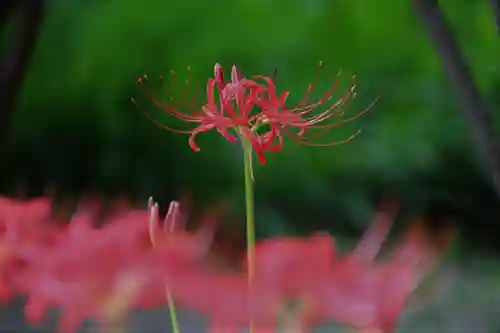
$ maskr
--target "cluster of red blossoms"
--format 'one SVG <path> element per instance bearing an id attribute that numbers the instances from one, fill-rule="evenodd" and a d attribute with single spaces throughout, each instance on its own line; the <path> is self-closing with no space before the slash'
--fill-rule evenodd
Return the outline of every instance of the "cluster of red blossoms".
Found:
<path id="1" fill-rule="evenodd" d="M 239 269 L 225 273 L 206 264 L 217 222 L 216 214 L 206 214 L 195 231 L 189 232 L 185 227 L 186 220 L 178 202 L 172 202 L 162 223 L 159 218 L 158 205 L 150 201 L 148 209 L 126 211 L 109 216 L 103 226 L 95 227 L 95 206 L 81 203 L 68 224 L 55 223 L 51 216 L 51 201 L 45 198 L 20 201 L 0 196 L 0 297 L 7 300 L 15 293 L 28 297 L 25 313 L 29 321 L 36 323 L 42 321 L 48 308 L 55 307 L 63 310 L 60 320 L 60 332 L 74 333 L 84 318 L 94 318 L 104 325 L 122 320 L 128 309 L 162 306 L 166 304 L 166 288 L 178 305 L 207 315 L 211 319 L 210 332 L 236 332 L 252 321 L 255 332 L 274 332 L 278 321 L 284 321 L 287 328 L 304 332 L 313 325 L 328 320 L 334 320 L 356 328 L 392 332 L 405 305 L 415 289 L 434 266 L 444 247 L 435 244 L 420 224 L 413 224 L 388 255 L 375 260 L 390 229 L 396 210 L 394 205 L 387 205 L 381 209 L 353 252 L 348 254 L 337 253 L 334 237 L 326 233 L 317 233 L 307 237 L 279 237 L 258 242 L 255 249 L 255 278 L 250 292 L 247 284 L 246 261 L 242 260 Z"/>
<path id="2" fill-rule="evenodd" d="M 370 110 L 371 106 L 352 116 L 344 117 L 345 108 L 355 96 L 354 83 L 350 85 L 345 94 L 339 99 L 334 99 L 333 94 L 339 86 L 338 80 L 334 81 L 331 87 L 317 100 L 310 102 L 311 93 L 316 84 L 319 72 L 317 72 L 314 79 L 309 85 L 303 98 L 293 107 L 286 104 L 290 91 L 277 92 L 274 77 L 254 76 L 250 79 L 241 76 L 236 66 L 232 67 L 231 80 L 226 82 L 221 65 L 215 64 L 214 77 L 208 80 L 206 91 L 206 103 L 200 104 L 201 94 L 197 89 L 191 89 L 189 80 L 186 80 L 186 90 L 175 95 L 170 86 L 165 87 L 169 96 L 176 95 L 176 98 L 170 97 L 169 101 L 163 103 L 146 88 L 147 75 L 141 77 L 137 80 L 153 103 L 167 113 L 194 127 L 186 130 L 175 129 L 157 121 L 139 106 L 140 110 L 152 121 L 161 127 L 177 133 L 190 134 L 189 145 L 195 151 L 201 150 L 194 141 L 198 134 L 215 129 L 227 140 L 234 143 L 243 136 L 249 140 L 260 164 L 266 164 L 266 152 L 275 152 L 282 149 L 284 135 L 299 143 L 316 146 L 332 146 L 341 144 L 351 140 L 359 134 L 360 129 L 343 141 L 324 143 L 317 143 L 313 140 L 331 129 L 351 122 Z M 175 78 L 175 72 L 171 72 Z"/>

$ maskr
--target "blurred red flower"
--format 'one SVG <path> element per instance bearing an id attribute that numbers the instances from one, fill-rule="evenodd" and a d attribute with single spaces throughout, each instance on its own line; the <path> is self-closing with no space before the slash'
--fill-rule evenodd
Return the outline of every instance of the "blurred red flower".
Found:
<path id="1" fill-rule="evenodd" d="M 389 254 L 378 259 L 380 249 L 390 230 L 397 206 L 393 202 L 383 205 L 351 254 L 342 254 L 336 249 L 334 237 L 326 233 L 316 233 L 308 237 L 278 237 L 257 242 L 255 250 L 255 274 L 251 289 L 248 288 L 246 259 L 242 261 L 238 271 L 230 273 L 217 271 L 207 265 L 207 254 L 211 246 L 218 219 L 218 207 L 204 215 L 198 229 L 191 231 L 186 230 L 186 217 L 177 201 L 171 202 L 165 218 L 160 222 L 158 206 L 151 199 L 147 210 L 122 210 L 106 218 L 104 226 L 95 228 L 96 208 L 92 205 L 80 205 L 67 227 L 50 223 L 50 202 L 43 198 L 23 202 L 0 197 L 0 259 L 1 285 L 5 298 L 15 292 L 27 296 L 26 317 L 32 322 L 41 322 L 48 307 L 60 307 L 63 311 L 59 325 L 61 332 L 74 332 L 84 318 L 94 318 L 106 325 L 119 319 L 131 308 L 160 306 L 166 304 L 166 288 L 177 304 L 209 316 L 211 333 L 236 331 L 247 326 L 251 318 L 255 332 L 273 333 L 279 320 L 286 318 L 289 330 L 299 328 L 304 332 L 319 322 L 333 320 L 360 329 L 394 332 L 397 321 L 416 288 L 428 274 L 450 242 L 452 229 L 439 236 L 437 246 L 421 222 L 413 223 Z"/>

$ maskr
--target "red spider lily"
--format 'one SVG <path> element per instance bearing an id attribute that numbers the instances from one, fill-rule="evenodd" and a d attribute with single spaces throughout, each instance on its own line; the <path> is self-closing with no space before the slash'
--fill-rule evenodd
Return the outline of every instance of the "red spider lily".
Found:
<path id="1" fill-rule="evenodd" d="M 303 99 L 295 107 L 288 107 L 284 104 L 290 93 L 285 91 L 278 95 L 273 78 L 262 76 L 253 76 L 257 80 L 262 80 L 263 84 L 256 81 L 241 77 L 234 65 L 231 74 L 231 82 L 226 82 L 220 64 L 215 65 L 215 77 L 208 80 L 207 87 L 207 104 L 200 105 L 197 100 L 200 94 L 197 90 L 194 95 L 188 96 L 191 92 L 184 93 L 180 99 L 172 99 L 168 104 L 163 104 L 147 90 L 146 81 L 147 77 L 137 79 L 141 86 L 146 92 L 152 101 L 164 111 L 188 124 L 196 124 L 195 129 L 185 130 L 174 129 L 158 122 L 151 117 L 142 107 L 138 107 L 147 117 L 159 126 L 178 133 L 190 134 L 189 145 L 194 150 L 199 152 L 199 147 L 195 144 L 195 139 L 198 134 L 215 129 L 226 139 L 233 143 L 237 142 L 239 137 L 243 136 L 249 139 L 260 163 L 265 164 L 266 160 L 265 153 L 280 151 L 283 146 L 283 135 L 291 138 L 300 143 L 321 146 L 333 146 L 349 141 L 359 134 L 360 130 L 343 141 L 325 144 L 313 144 L 312 140 L 333 127 L 340 126 L 350 122 L 367 112 L 369 108 L 349 118 L 338 120 L 344 113 L 344 108 L 354 97 L 354 84 L 349 88 L 346 95 L 331 105 L 325 106 L 332 100 L 332 96 L 337 87 L 337 82 L 317 101 L 312 103 L 308 102 L 312 90 L 317 80 L 317 73 L 314 80 L 310 83 Z M 314 135 L 306 136 L 306 131 L 321 130 Z M 326 106 L 322 111 L 317 110 Z"/>
<path id="2" fill-rule="evenodd" d="M 215 273 L 200 261 L 201 257 L 205 255 L 214 233 L 214 214 L 207 214 L 198 232 L 188 235 L 183 228 L 179 205 L 176 201 L 171 203 L 163 224 L 163 231 L 159 229 L 158 212 L 158 205 L 153 203 L 150 198 L 150 234 L 153 245 L 162 258 L 162 262 L 157 262 L 166 272 L 161 283 L 166 287 L 177 304 L 202 312 L 211 318 L 211 332 L 227 332 L 232 328 L 236 329 L 248 325 L 250 314 L 255 314 L 257 319 L 256 324 L 267 327 L 276 311 L 271 311 L 268 305 L 262 308 L 262 304 L 278 304 L 278 299 L 275 291 L 280 289 L 273 284 L 257 282 L 259 292 L 255 298 L 248 293 L 248 283 L 245 275 L 240 273 L 232 274 Z"/>
<path id="3" fill-rule="evenodd" d="M 140 266 L 145 254 L 145 249 L 139 241 L 141 234 L 136 226 L 142 225 L 142 229 L 147 231 L 147 215 L 143 213 L 143 221 L 138 221 L 136 215 L 134 228 L 126 221 L 119 224 L 107 225 L 100 229 L 92 229 L 92 216 L 87 211 L 75 216 L 67 230 L 66 236 L 57 246 L 45 249 L 35 253 L 31 253 L 30 264 L 22 273 L 16 276 L 15 283 L 17 290 L 28 297 L 28 303 L 26 307 L 26 317 L 33 322 L 38 322 L 42 320 L 46 309 L 51 306 L 60 307 L 64 310 L 59 323 L 59 330 L 63 332 L 72 332 L 77 329 L 82 319 L 93 317 L 104 319 L 111 309 L 108 307 L 114 303 L 114 297 L 122 298 L 129 291 L 122 291 L 124 281 L 135 281 L 139 289 L 147 267 Z M 113 309 L 123 311 L 131 301 L 133 294 L 122 300 L 122 306 Z M 131 229 L 135 236 L 130 238 Z M 115 289 L 120 288 L 120 295 Z"/>
<path id="4" fill-rule="evenodd" d="M 242 328 L 247 327 L 250 319 L 255 327 L 261 329 L 267 329 L 276 325 L 276 316 L 283 303 L 282 293 L 278 285 L 273 285 L 261 280 L 256 277 L 252 284 L 252 294 L 248 289 L 248 282 L 246 276 L 241 273 L 217 273 L 194 267 L 185 267 L 167 277 L 167 283 L 177 304 L 206 315 L 210 318 L 210 332 L 237 332 Z"/>
<path id="5" fill-rule="evenodd" d="M 57 246 L 30 253 L 30 265 L 21 273 L 17 274 L 14 281 L 17 290 L 29 298 L 25 313 L 31 322 L 38 322 L 43 319 L 45 311 L 48 307 L 60 307 L 64 310 L 59 323 L 59 331 L 73 333 L 83 319 L 93 317 L 104 323 L 117 318 L 133 307 L 147 307 L 166 304 L 165 289 L 165 277 L 174 272 L 182 272 L 182 268 L 198 263 L 207 250 L 206 241 L 208 233 L 206 227 L 202 232 L 191 234 L 181 228 L 168 230 L 168 237 L 154 236 L 155 247 L 151 245 L 150 228 L 156 220 L 158 210 L 153 217 L 150 211 L 142 210 L 123 212 L 110 217 L 102 228 L 92 228 L 94 215 L 89 211 L 82 210 L 73 217 L 67 230 L 66 236 Z M 180 218 L 177 202 L 173 202 L 165 221 L 170 226 L 177 225 Z"/>
<path id="6" fill-rule="evenodd" d="M 319 75 L 319 70 L 324 66 L 321 62 L 312 82 L 308 84 L 306 92 L 302 99 L 295 106 L 287 106 L 286 101 L 290 94 L 287 90 L 278 95 L 274 78 L 262 76 L 253 76 L 265 82 L 259 89 L 259 99 L 255 102 L 261 109 L 262 114 L 259 118 L 259 125 L 268 125 L 271 129 L 266 133 L 268 142 L 278 140 L 278 146 L 282 146 L 282 134 L 299 143 L 312 146 L 335 146 L 348 142 L 360 134 L 360 129 L 346 139 L 341 141 L 325 143 L 315 143 L 314 140 L 333 128 L 350 123 L 371 110 L 376 101 L 360 112 L 344 119 L 345 109 L 355 96 L 354 76 L 351 84 L 343 96 L 336 100 L 333 97 L 334 92 L 338 89 L 339 83 L 336 79 L 330 88 L 317 101 L 309 102 L 311 94 L 317 82 Z M 316 131 L 309 135 L 310 131 Z"/>
<path id="7" fill-rule="evenodd" d="M 182 214 L 179 202 L 173 201 L 170 203 L 168 211 L 164 219 L 162 228 L 160 228 L 159 213 L 159 209 L 158 204 L 153 202 L 151 197 L 148 204 L 149 210 L 149 219 L 148 226 L 149 242 L 153 249 L 153 257 L 152 261 L 156 266 L 158 275 L 151 279 L 150 283 L 146 284 L 143 291 L 139 297 L 136 304 L 141 307 L 145 307 L 156 306 L 164 303 L 167 298 L 167 293 L 170 289 L 169 278 L 171 276 L 181 277 L 185 279 L 183 272 L 204 268 L 213 239 L 217 222 L 217 208 L 210 212 L 205 214 L 201 220 L 197 229 L 193 232 L 188 232 L 185 228 L 186 220 L 184 214 Z M 159 294 L 158 290 L 164 291 Z"/>
<path id="8" fill-rule="evenodd" d="M 25 201 L 6 198 L 7 197 L 0 197 L 0 233 L 5 234 L 12 234 L 13 232 L 17 234 L 26 234 L 30 233 L 33 235 L 44 229 L 46 222 L 50 221 L 51 215 L 51 204 L 49 199 L 45 198 L 37 198 Z"/>
<path id="9" fill-rule="evenodd" d="M 204 270 L 197 266 L 185 269 L 181 272 L 177 271 L 168 277 L 168 284 L 178 303 L 209 316 L 210 320 L 210 332 L 237 332 L 248 325 L 250 318 L 256 332 L 274 332 L 280 314 L 290 300 L 294 299 L 296 290 L 301 286 L 312 282 L 334 264 L 334 246 L 333 238 L 327 234 L 316 234 L 308 238 L 289 238 L 271 239 L 257 244 L 255 263 L 256 274 L 253 281 L 251 290 L 248 289 L 247 275 L 244 271 L 228 274 L 215 273 Z"/>
<path id="10" fill-rule="evenodd" d="M 307 291 L 309 286 L 316 283 L 324 277 L 330 277 L 333 268 L 338 268 L 339 259 L 335 247 L 335 239 L 326 233 L 317 233 L 306 239 L 292 238 L 271 239 L 257 244 L 256 251 L 256 269 L 258 273 L 276 282 L 285 289 L 287 300 L 299 300 L 299 308 L 295 310 L 296 324 L 304 331 L 309 320 L 316 315 L 314 303 L 309 300 L 310 295 L 304 296 L 304 285 Z M 370 227 L 365 233 L 351 256 L 362 262 L 372 263 L 388 233 L 397 208 L 395 202 L 388 200 L 383 202 L 380 210 L 375 217 Z"/>
<path id="11" fill-rule="evenodd" d="M 275 285 L 279 285 L 288 298 L 294 297 L 298 287 L 308 282 L 323 270 L 328 269 L 335 263 L 335 241 L 333 237 L 327 233 L 317 233 L 307 238 L 291 237 L 282 237 L 274 238 L 257 243 L 255 249 L 255 268 L 257 276 L 268 283 Z M 247 261 L 245 258 L 245 267 L 247 267 Z M 294 272 L 290 276 L 287 272 Z"/>
<path id="12" fill-rule="evenodd" d="M 336 263 L 327 275 L 318 276 L 316 282 L 303 287 L 302 291 L 305 298 L 313 309 L 310 313 L 315 320 L 329 318 L 359 329 L 373 329 L 381 332 L 390 333 L 394 331 L 397 321 L 411 295 L 433 265 L 437 254 L 434 247 L 430 244 L 428 234 L 418 227 L 412 227 L 393 252 L 389 259 L 382 263 L 377 263 L 366 260 L 375 256 L 359 257 L 359 251 L 355 251 L 353 255 L 347 256 Z M 371 230 L 373 234 L 383 235 L 386 231 L 380 230 Z M 382 238 L 377 242 L 381 245 Z"/>
<path id="13" fill-rule="evenodd" d="M 20 268 L 19 264 L 25 261 L 27 254 L 39 251 L 41 248 L 49 246 L 57 241 L 58 231 L 55 227 L 46 223 L 51 214 L 51 208 L 50 201 L 45 198 L 38 198 L 24 201 L 0 197 L 0 299 L 10 299 L 12 294 L 11 278 L 18 272 Z"/>
<path id="14" fill-rule="evenodd" d="M 169 249 L 175 253 L 182 254 L 183 261 L 189 258 L 194 262 L 201 261 L 207 254 L 212 244 L 218 220 L 219 207 L 217 207 L 206 213 L 200 221 L 196 232 L 188 232 L 186 229 L 186 217 L 182 214 L 179 202 L 173 201 L 169 204 L 169 208 L 163 222 L 162 230 L 160 229 L 159 212 L 158 204 L 153 202 L 151 197 L 148 204 L 149 210 L 149 220 L 148 224 L 149 230 L 149 238 L 153 247 L 159 247 L 164 251 L 169 251 Z"/>
<path id="15" fill-rule="evenodd" d="M 48 307 L 59 307 L 64 310 L 59 324 L 60 331 L 73 332 L 84 318 L 92 317 L 103 323 L 119 319 L 131 308 L 164 305 L 166 301 L 166 286 L 178 304 L 209 316 L 211 333 L 236 332 L 247 325 L 251 318 L 256 332 L 274 332 L 279 318 L 286 309 L 289 302 L 298 301 L 300 308 L 285 313 L 294 316 L 292 324 L 305 330 L 319 321 L 333 319 L 357 328 L 392 332 L 403 309 L 416 287 L 435 265 L 438 257 L 450 241 L 451 231 L 437 238 L 440 244 L 437 248 L 421 224 L 414 223 L 388 257 L 375 260 L 389 231 L 397 208 L 392 201 L 384 205 L 351 254 L 343 255 L 336 250 L 334 238 L 327 233 L 318 233 L 306 238 L 290 237 L 275 238 L 257 243 L 255 250 L 255 277 L 250 291 L 248 285 L 245 260 L 241 270 L 231 274 L 217 272 L 205 265 L 206 255 L 213 238 L 216 216 L 213 212 L 206 214 L 199 229 L 189 233 L 185 227 L 185 217 L 178 202 L 172 201 L 164 220 L 160 222 L 157 204 L 150 200 L 148 210 L 122 211 L 106 219 L 104 226 L 100 228 L 93 227 L 96 212 L 92 205 L 81 205 L 66 228 L 52 228 L 43 218 L 48 212 L 48 201 L 21 202 L 0 200 L 0 213 L 10 217 L 2 220 L 5 227 L 0 233 L 0 244 L 8 249 L 6 259 L 0 267 L 4 275 L 5 289 L 19 292 L 29 298 L 25 313 L 30 321 L 39 323 Z M 14 265 L 16 258 L 24 261 L 25 267 L 19 268 Z"/>
<path id="16" fill-rule="evenodd" d="M 140 85 L 154 103 L 164 111 L 186 123 L 196 124 L 198 126 L 191 130 L 180 130 L 161 124 L 152 118 L 143 108 L 138 107 L 148 118 L 161 127 L 177 133 L 190 134 L 189 145 L 195 152 L 201 149 L 195 144 L 195 139 L 198 134 L 215 129 L 227 140 L 233 143 L 237 142 L 237 135 L 244 135 L 250 137 L 253 145 L 260 151 L 257 134 L 252 131 L 253 123 L 256 118 L 250 114 L 255 103 L 254 88 L 258 86 L 256 82 L 239 77 L 237 69 L 233 65 L 232 74 L 232 82 L 226 84 L 221 66 L 216 63 L 214 78 L 209 79 L 207 85 L 207 103 L 202 105 L 196 101 L 200 94 L 196 89 L 197 96 L 187 96 L 187 93 L 181 94 L 183 98 L 173 99 L 167 104 L 163 104 L 147 90 L 146 81 L 147 77 L 137 79 Z M 231 105 L 233 100 L 237 102 L 235 106 Z M 216 99 L 216 89 L 218 90 Z M 186 85 L 189 86 L 189 80 Z"/>
<path id="17" fill-rule="evenodd" d="M 26 309 L 26 316 L 31 321 L 37 322 L 41 320 L 47 307 L 61 307 L 63 311 L 59 324 L 59 331 L 64 332 L 74 332 L 82 320 L 89 317 L 93 317 L 105 321 L 110 319 L 111 314 L 118 315 L 124 313 L 131 305 L 139 294 L 143 285 L 153 275 L 152 266 L 147 260 L 147 252 L 139 251 L 136 247 L 117 239 L 113 241 L 107 237 L 94 237 L 94 240 L 88 239 L 84 242 L 72 242 L 53 250 L 41 253 L 42 257 L 32 263 L 26 273 L 18 277 L 17 283 L 22 291 L 28 296 L 28 303 Z"/>
<path id="18" fill-rule="evenodd" d="M 371 263 L 376 257 L 389 233 L 399 207 L 398 203 L 394 199 L 388 198 L 382 202 L 370 225 L 361 238 L 353 252 L 352 257 L 365 262 Z"/>

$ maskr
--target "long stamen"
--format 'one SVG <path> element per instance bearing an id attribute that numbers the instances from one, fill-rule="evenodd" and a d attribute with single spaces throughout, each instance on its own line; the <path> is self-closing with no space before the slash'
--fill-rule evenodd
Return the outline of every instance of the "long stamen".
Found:
<path id="1" fill-rule="evenodd" d="M 334 91 L 338 88 L 339 84 L 338 78 L 341 72 L 339 72 L 336 79 L 333 83 L 331 88 L 326 92 L 323 97 L 313 104 L 307 105 L 300 108 L 296 108 L 292 109 L 294 112 L 301 111 L 297 113 L 303 116 L 312 112 L 317 108 L 328 101 L 332 99 L 332 95 Z M 339 105 L 343 104 L 344 101 L 348 100 L 352 97 L 353 99 L 353 88 L 351 87 L 347 91 L 345 96 L 340 99 L 334 106 L 326 110 L 324 113 L 330 112 L 333 108 L 337 108 Z"/>
<path id="2" fill-rule="evenodd" d="M 184 108 L 191 111 L 191 113 L 196 114 L 200 107 L 200 105 L 196 104 L 196 100 L 190 96 L 188 95 L 192 92 L 187 89 L 188 83 L 188 79 L 186 79 L 185 84 L 181 84 L 181 83 L 177 75 L 177 72 L 173 70 L 170 71 L 170 76 L 172 77 L 179 88 L 179 91 L 181 95 L 189 106 L 189 107 Z"/>
<path id="3" fill-rule="evenodd" d="M 175 129 L 158 121 L 151 116 L 140 104 L 138 104 L 134 98 L 131 98 L 132 103 L 136 105 L 136 106 L 139 110 L 148 120 L 152 122 L 157 126 L 163 129 L 165 129 L 172 132 L 180 134 L 191 134 L 192 130 L 181 130 Z"/>
<path id="4" fill-rule="evenodd" d="M 379 98 L 377 97 L 370 105 L 361 111 L 354 115 L 348 118 L 342 118 L 344 119 L 329 124 L 314 126 L 314 125 L 309 127 L 309 128 L 314 129 L 323 129 L 327 130 L 347 124 L 359 118 L 363 115 L 371 111 L 375 104 L 378 102 Z"/>
<path id="5" fill-rule="evenodd" d="M 362 131 L 363 130 L 359 129 L 357 131 L 345 139 L 339 141 L 328 143 L 312 143 L 308 141 L 310 140 L 298 140 L 299 143 L 307 146 L 322 147 L 332 147 L 341 145 L 351 141 L 359 135 L 360 135 Z"/>
<path id="6" fill-rule="evenodd" d="M 179 111 L 175 108 L 170 108 L 166 107 L 163 103 L 159 102 L 147 88 L 145 81 L 147 80 L 147 76 L 144 76 L 144 78 L 140 78 L 139 77 L 138 82 L 142 88 L 153 103 L 165 112 L 174 116 L 184 121 L 187 121 L 192 122 L 190 121 L 196 122 L 200 120 L 200 117 L 187 114 Z"/>
<path id="7" fill-rule="evenodd" d="M 277 68 L 274 68 L 272 77 L 271 78 L 272 81 L 275 82 L 277 75 Z"/>
<path id="8" fill-rule="evenodd" d="M 351 122 L 360 117 L 364 114 L 370 111 L 375 104 L 378 100 L 378 97 L 375 101 L 362 111 L 355 115 L 347 119 L 324 125 L 311 126 L 307 126 L 300 128 L 300 132 L 297 134 L 290 132 L 289 128 L 283 127 L 281 130 L 282 133 L 288 137 L 299 143 L 310 146 L 324 147 L 329 146 L 336 146 L 347 142 L 353 139 L 361 133 L 361 129 L 357 130 L 355 133 L 344 140 L 339 141 L 330 143 L 313 143 L 311 142 L 327 132 L 333 128 L 341 126 Z M 314 135 L 304 136 L 305 129 L 321 129 L 320 133 L 314 133 Z"/>
<path id="9" fill-rule="evenodd" d="M 159 76 L 160 84 L 167 93 L 168 98 L 168 102 L 172 107 L 165 111 L 171 113 L 175 113 L 177 117 L 188 117 L 195 116 L 193 110 L 188 107 L 185 103 L 185 101 L 180 98 L 173 99 L 174 93 L 169 85 L 165 83 L 165 79 L 163 76 Z M 145 81 L 140 82 L 147 94 L 148 93 L 145 88 Z M 177 110 L 185 110 L 185 112 L 181 112 Z M 193 113 L 191 115 L 188 113 Z"/>
<path id="10" fill-rule="evenodd" d="M 203 100 L 203 95 L 197 85 L 194 85 L 194 87 L 191 86 L 191 82 L 189 74 L 192 74 L 192 68 L 190 65 L 188 68 L 188 76 L 186 80 L 186 87 L 192 91 L 193 93 L 194 91 L 193 96 L 198 105 L 198 106 L 204 104 L 199 101 Z"/>
<path id="11" fill-rule="evenodd" d="M 316 84 L 319 77 L 320 72 L 323 67 L 323 61 L 319 61 L 318 66 L 316 69 L 313 79 L 308 85 L 308 87 L 304 96 L 300 102 L 295 106 L 299 108 L 306 104 L 309 99 L 312 90 Z"/>

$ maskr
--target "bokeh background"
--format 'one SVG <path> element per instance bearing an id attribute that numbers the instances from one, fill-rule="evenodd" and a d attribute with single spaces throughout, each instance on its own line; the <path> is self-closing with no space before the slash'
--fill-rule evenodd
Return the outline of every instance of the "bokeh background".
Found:
<path id="1" fill-rule="evenodd" d="M 82 194 L 94 193 L 109 198 L 123 198 L 142 206 L 152 194 L 160 203 L 188 194 L 197 208 L 225 201 L 229 212 L 225 226 L 232 236 L 243 241 L 244 230 L 243 166 L 240 146 L 228 143 L 216 132 L 199 136 L 200 153 L 190 150 L 186 136 L 170 133 L 149 122 L 131 101 L 133 97 L 157 119 L 169 124 L 170 118 L 149 102 L 137 83 L 137 77 L 147 72 L 153 88 L 159 74 L 171 83 L 170 70 L 174 69 L 181 81 L 189 74 L 191 84 L 203 91 L 217 61 L 228 71 L 236 63 L 245 75 L 270 75 L 277 69 L 277 87 L 291 91 L 291 101 L 299 101 L 313 77 L 319 60 L 325 61 L 315 96 L 320 97 L 341 69 L 345 79 L 357 74 L 357 97 L 346 112 L 355 114 L 380 97 L 372 111 L 354 123 L 326 134 L 325 140 L 340 140 L 362 127 L 363 134 L 348 144 L 332 148 L 311 148 L 286 141 L 283 151 L 269 155 L 267 166 L 255 166 L 258 236 L 299 235 L 326 228 L 343 240 L 359 236 L 371 219 L 380 201 L 389 194 L 399 199 L 402 208 L 394 229 L 402 228 L 411 217 L 425 217 L 432 226 L 447 218 L 460 227 L 460 234 L 446 265 L 456 274 L 454 286 L 440 299 L 402 320 L 401 332 L 498 332 L 500 328 L 500 202 L 493 189 L 489 172 L 484 168 L 455 92 L 447 79 L 437 52 L 410 1 L 242 0 L 189 1 L 181 0 L 105 0 L 99 1 L 49 0 L 35 2 L 44 6 L 32 53 L 24 64 L 22 82 L 16 95 L 13 118 L 3 131 L 0 156 L 0 191 L 7 195 L 32 196 L 49 192 L 61 201 L 77 199 Z M 448 0 L 439 2 L 450 22 L 493 118 L 497 118 L 500 105 L 500 44 L 491 7 L 487 1 Z M 21 16 L 12 11 L 4 18 L 1 36 L 6 56 L 19 40 Z M 5 332 L 24 329 L 14 308 L 4 310 Z M 168 325 L 159 321 L 156 328 L 141 321 L 137 329 L 167 331 Z M 188 323 L 199 321 L 185 313 Z M 167 312 L 158 315 L 166 321 Z"/>

